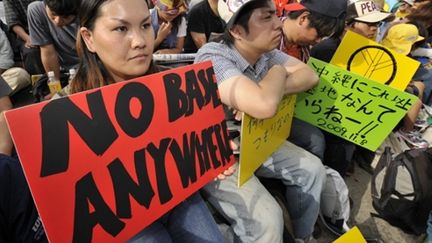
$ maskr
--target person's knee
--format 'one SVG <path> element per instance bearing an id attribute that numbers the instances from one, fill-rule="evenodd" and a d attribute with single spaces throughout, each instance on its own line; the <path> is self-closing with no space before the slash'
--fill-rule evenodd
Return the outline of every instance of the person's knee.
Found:
<path id="1" fill-rule="evenodd" d="M 307 173 L 307 177 L 306 179 L 310 187 L 317 187 L 321 188 L 325 181 L 326 175 L 325 168 L 321 161 L 316 157 L 315 156 L 311 156 L 305 169 Z"/>
<path id="2" fill-rule="evenodd" d="M 283 237 L 284 225 L 283 213 L 281 207 L 276 203 L 266 206 L 265 211 L 260 219 L 256 219 L 260 224 L 259 231 L 255 232 L 257 235 L 256 239 L 254 239 L 254 242 L 282 242 Z"/>
<path id="3" fill-rule="evenodd" d="M 17 92 L 23 88 L 31 84 L 31 82 L 30 75 L 22 68 L 14 67 L 7 70 L 1 75 L 8 84 L 12 89 L 14 91 L 10 94 L 13 94 Z"/>

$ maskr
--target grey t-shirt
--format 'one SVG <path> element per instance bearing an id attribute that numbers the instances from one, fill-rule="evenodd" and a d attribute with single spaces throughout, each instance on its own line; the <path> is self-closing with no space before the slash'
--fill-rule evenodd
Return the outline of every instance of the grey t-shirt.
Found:
<path id="1" fill-rule="evenodd" d="M 50 44 L 53 44 L 58 54 L 60 66 L 67 70 L 68 70 L 76 66 L 79 62 L 78 56 L 75 48 L 76 36 L 78 29 L 78 19 L 74 20 L 71 24 L 61 27 L 57 27 L 49 18 L 46 12 L 45 3 L 41 1 L 37 1 L 31 3 L 28 7 L 28 16 L 29 32 L 32 43 L 37 46 L 42 46 Z"/>
<path id="2" fill-rule="evenodd" d="M 0 75 L 0 98 L 5 97 L 3 96 L 8 96 L 12 91 L 12 89 L 10 87 L 2 77 Z"/>
<path id="3" fill-rule="evenodd" d="M 6 35 L 3 30 L 0 29 L 0 69 L 2 69 L 6 70 L 10 68 L 14 65 L 14 61 L 13 58 L 14 58 L 12 49 L 8 39 Z"/>

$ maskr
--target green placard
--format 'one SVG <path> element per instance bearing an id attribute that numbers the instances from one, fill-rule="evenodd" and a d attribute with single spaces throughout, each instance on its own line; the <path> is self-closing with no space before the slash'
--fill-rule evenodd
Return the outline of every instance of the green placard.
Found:
<path id="1" fill-rule="evenodd" d="M 305 121 L 333 134 L 343 138 L 368 149 L 375 151 L 416 101 L 417 97 L 407 93 L 365 78 L 338 67 L 310 57 L 308 64 L 317 73 L 320 78 L 319 85 L 305 92 L 298 94 L 295 112 L 295 117 Z"/>

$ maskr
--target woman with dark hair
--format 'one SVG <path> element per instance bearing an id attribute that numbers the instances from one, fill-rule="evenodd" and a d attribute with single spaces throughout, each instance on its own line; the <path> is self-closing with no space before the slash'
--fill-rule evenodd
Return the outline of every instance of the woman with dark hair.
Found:
<path id="1" fill-rule="evenodd" d="M 151 23 L 151 16 L 146 1 L 142 0 L 83 0 L 79 16 L 80 27 L 77 37 L 77 49 L 80 61 L 76 76 L 71 82 L 70 93 L 74 93 L 111 84 L 157 72 L 162 69 L 153 64 L 152 57 L 155 39 Z M 131 239 L 132 242 L 223 242 L 224 240 L 200 195 L 196 193 L 185 200 Z"/>
<path id="2" fill-rule="evenodd" d="M 432 32 L 432 1 L 426 0 L 415 0 L 414 3 L 412 12 L 406 18 L 410 21 L 416 21 L 420 22 L 427 28 L 429 36 L 431 36 Z"/>
<path id="3" fill-rule="evenodd" d="M 184 43 L 187 32 L 186 20 L 184 16 L 187 10 L 187 5 L 185 0 L 154 0 L 155 6 L 150 12 L 152 25 L 156 36 L 154 47 L 156 53 L 163 54 L 181 53 L 183 50 Z"/>

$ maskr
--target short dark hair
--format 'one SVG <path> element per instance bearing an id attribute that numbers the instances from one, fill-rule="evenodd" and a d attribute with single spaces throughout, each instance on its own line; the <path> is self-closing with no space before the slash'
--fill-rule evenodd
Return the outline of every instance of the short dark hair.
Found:
<path id="1" fill-rule="evenodd" d="M 66 16 L 77 15 L 81 0 L 44 0 L 45 3 L 48 7 L 55 15 L 60 16 Z"/>
<path id="2" fill-rule="evenodd" d="M 308 27 L 315 28 L 319 38 L 330 36 L 337 32 L 339 32 L 343 29 L 345 21 L 345 17 L 333 17 L 327 16 L 317 12 L 308 10 L 305 9 L 301 10 L 288 12 L 284 15 L 293 20 L 298 18 L 299 16 L 305 12 L 309 12 L 310 13 L 307 17 L 309 21 Z"/>
<path id="3" fill-rule="evenodd" d="M 257 9 L 267 7 L 271 6 L 270 5 L 270 0 L 256 0 L 258 1 L 253 1 L 242 9 L 241 15 L 238 16 L 236 20 L 233 24 L 232 26 L 237 25 L 241 26 L 247 32 L 245 33 L 249 33 L 249 28 L 248 23 L 251 16 L 254 10 Z M 223 41 L 229 46 L 233 45 L 234 40 L 230 32 L 230 28 L 226 28 L 223 37 Z"/>

